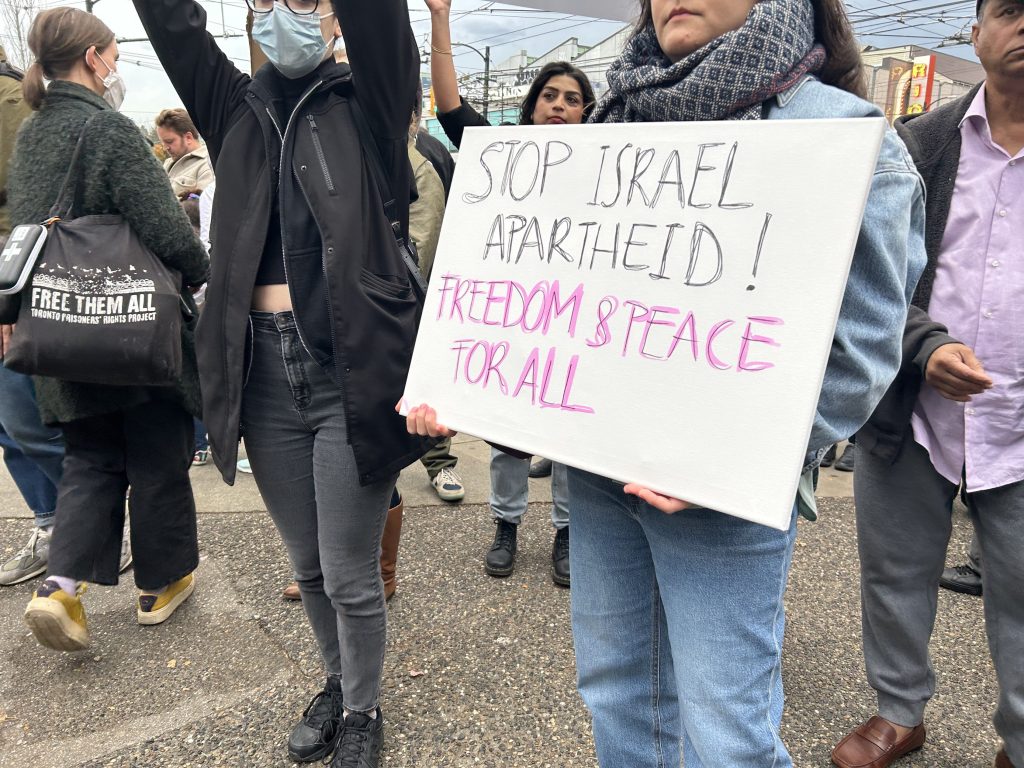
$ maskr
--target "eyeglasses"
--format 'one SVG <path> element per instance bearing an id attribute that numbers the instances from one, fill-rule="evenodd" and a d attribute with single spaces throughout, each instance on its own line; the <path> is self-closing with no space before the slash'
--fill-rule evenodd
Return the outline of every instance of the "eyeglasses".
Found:
<path id="1" fill-rule="evenodd" d="M 297 15 L 312 15 L 318 10 L 319 0 L 282 0 L 288 9 Z M 246 0 L 246 4 L 251 11 L 256 14 L 266 14 L 273 11 L 275 4 L 274 0 Z"/>

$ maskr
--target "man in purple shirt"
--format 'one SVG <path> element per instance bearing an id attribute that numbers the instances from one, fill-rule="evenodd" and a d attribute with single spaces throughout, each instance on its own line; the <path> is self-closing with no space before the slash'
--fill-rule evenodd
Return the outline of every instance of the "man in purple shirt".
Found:
<path id="1" fill-rule="evenodd" d="M 847 735 L 833 750 L 832 761 L 841 768 L 882 768 L 925 743 L 924 710 L 936 684 L 927 653 L 951 528 L 951 506 L 961 483 L 982 554 L 986 627 L 1000 691 L 994 722 L 1005 747 L 996 755 L 995 768 L 1024 768 L 1024 1 L 1024 0 L 980 0 L 971 38 L 988 79 L 965 97 L 921 116 L 901 118 L 897 124 L 927 187 L 926 234 L 928 264 L 918 287 L 905 329 L 903 365 L 895 381 L 858 438 L 859 454 L 855 486 L 861 577 L 864 650 L 868 681 L 877 693 L 878 714 Z"/>

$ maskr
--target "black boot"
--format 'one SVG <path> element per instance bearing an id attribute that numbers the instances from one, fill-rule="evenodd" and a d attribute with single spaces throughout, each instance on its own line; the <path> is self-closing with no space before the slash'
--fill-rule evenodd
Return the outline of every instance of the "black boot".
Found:
<path id="1" fill-rule="evenodd" d="M 343 732 L 333 759 L 330 764 L 331 768 L 378 768 L 383 738 L 383 719 L 379 706 L 374 717 L 358 713 L 351 713 L 345 718 Z"/>
<path id="2" fill-rule="evenodd" d="M 552 472 L 552 463 L 550 459 L 541 458 L 530 466 L 528 474 L 529 478 L 542 478 L 550 476 Z"/>
<path id="3" fill-rule="evenodd" d="M 569 528 L 566 526 L 556 531 L 552 552 L 552 577 L 555 585 L 570 587 L 570 559 Z"/>
<path id="4" fill-rule="evenodd" d="M 507 577 L 513 573 L 517 546 L 517 526 L 502 520 L 497 520 L 495 537 L 492 545 L 485 559 L 485 572 L 489 575 L 497 577 Z"/>
<path id="5" fill-rule="evenodd" d="M 834 469 L 844 472 L 853 472 L 855 468 L 856 445 L 850 442 L 845 448 L 842 454 L 835 462 Z"/>
<path id="6" fill-rule="evenodd" d="M 289 757 L 298 762 L 313 762 L 321 759 L 333 752 L 343 729 L 344 712 L 340 677 L 328 677 L 326 687 L 312 699 L 303 714 L 301 721 L 293 730 L 288 741 Z"/>

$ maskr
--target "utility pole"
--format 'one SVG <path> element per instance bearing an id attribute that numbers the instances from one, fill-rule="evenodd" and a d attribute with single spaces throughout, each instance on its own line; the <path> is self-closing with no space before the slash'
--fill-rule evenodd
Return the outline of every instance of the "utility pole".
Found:
<path id="1" fill-rule="evenodd" d="M 483 115 L 485 122 L 488 117 L 489 93 L 490 57 L 490 46 L 485 46 L 484 61 L 485 66 L 484 73 L 483 104 Z"/>

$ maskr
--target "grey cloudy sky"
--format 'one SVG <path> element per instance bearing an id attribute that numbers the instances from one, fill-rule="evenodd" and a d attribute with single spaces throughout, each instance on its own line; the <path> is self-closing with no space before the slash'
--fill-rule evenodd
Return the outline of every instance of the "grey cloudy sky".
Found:
<path id="1" fill-rule="evenodd" d="M 620 28 L 622 22 L 608 22 L 564 14 L 548 13 L 477 0 L 453 0 L 453 40 L 482 48 L 490 44 L 492 64 L 496 65 L 522 48 L 537 56 L 569 37 L 577 37 L 584 46 L 597 43 Z M 886 0 L 852 0 L 851 15 L 860 31 L 876 33 L 863 35 L 861 40 L 880 46 L 910 43 L 933 45 L 962 25 L 968 30 L 975 1 L 945 2 L 946 16 L 935 22 L 913 16 L 915 6 L 934 7 L 932 0 L 904 0 L 898 7 L 908 8 L 909 18 L 892 17 L 886 12 L 895 7 Z M 147 42 L 126 42 L 121 45 L 122 71 L 129 86 L 123 111 L 138 122 L 149 122 L 161 108 L 181 105 Z M 119 38 L 136 38 L 145 36 L 130 0 L 98 0 L 94 10 L 115 32 Z M 245 9 L 244 0 L 200 0 L 209 13 L 209 29 L 214 33 L 240 34 L 244 31 Z M 422 0 L 409 0 L 410 15 L 415 33 L 423 49 L 429 48 L 429 16 Z M 219 40 L 223 50 L 248 72 L 248 46 L 244 37 Z M 479 55 L 465 49 L 458 49 L 456 59 L 457 68 L 462 72 L 479 71 L 483 65 Z M 945 49 L 951 54 L 973 59 L 970 47 L 961 45 Z M 60 0 L 44 0 L 40 5 L 50 7 L 60 4 Z M 67 3 L 81 7 L 82 0 Z"/>

